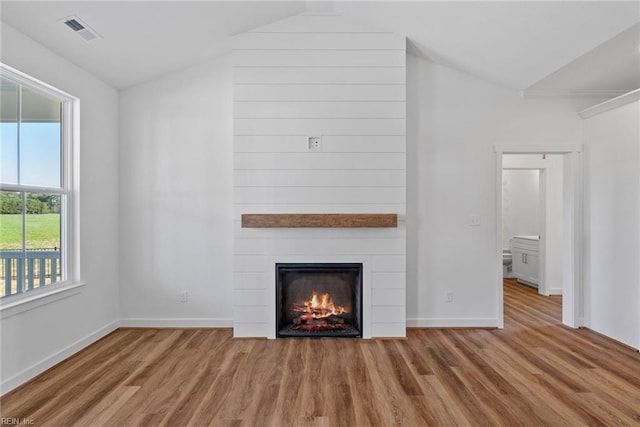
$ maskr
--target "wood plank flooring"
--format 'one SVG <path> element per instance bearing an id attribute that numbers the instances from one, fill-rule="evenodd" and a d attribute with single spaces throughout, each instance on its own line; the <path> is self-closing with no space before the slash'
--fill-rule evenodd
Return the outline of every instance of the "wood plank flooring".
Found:
<path id="1" fill-rule="evenodd" d="M 465 329 L 409 329 L 407 340 L 309 339 L 233 339 L 231 329 L 120 329 L 0 399 L 1 416 L 32 420 L 36 426 L 388 426 L 519 426 L 640 425 L 640 356 L 636 351 L 587 330 L 573 330 L 560 325 L 561 297 L 540 297 L 532 288 L 505 281 L 505 326 L 503 330 Z"/>

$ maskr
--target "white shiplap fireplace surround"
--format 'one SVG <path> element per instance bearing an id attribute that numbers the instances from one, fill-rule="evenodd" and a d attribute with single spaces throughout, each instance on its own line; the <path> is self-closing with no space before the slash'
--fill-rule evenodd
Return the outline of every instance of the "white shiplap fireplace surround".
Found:
<path id="1" fill-rule="evenodd" d="M 275 267 L 277 263 L 363 263 L 363 337 L 404 337 L 406 333 L 406 225 L 406 136 L 405 39 L 395 34 L 377 30 L 339 15 L 329 14 L 303 14 L 237 36 L 234 53 L 234 336 L 239 337 L 276 337 Z M 398 215 L 398 226 L 385 228 L 250 228 L 241 226 L 241 215 L 253 213 L 390 213 Z M 321 136 L 321 149 L 310 152 L 308 138 Z"/>

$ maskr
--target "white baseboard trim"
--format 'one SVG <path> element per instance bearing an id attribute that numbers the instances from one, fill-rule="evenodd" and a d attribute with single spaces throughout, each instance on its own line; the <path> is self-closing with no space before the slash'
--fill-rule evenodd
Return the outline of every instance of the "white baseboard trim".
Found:
<path id="1" fill-rule="evenodd" d="M 0 385 L 0 395 L 3 395 L 28 381 L 43 372 L 59 363 L 112 332 L 120 326 L 120 322 L 116 320 L 108 324 L 75 342 L 50 356 L 45 358 L 20 372 L 4 380 Z"/>
<path id="2" fill-rule="evenodd" d="M 176 318 L 172 319 L 160 318 L 126 318 L 120 320 L 120 327 L 137 327 L 160 328 L 229 328 L 233 327 L 233 319 L 199 318 Z"/>
<path id="3" fill-rule="evenodd" d="M 454 328 L 462 327 L 489 328 L 498 328 L 498 319 L 494 318 L 409 318 L 406 323 L 407 327 L 415 327 Z"/>
<path id="4" fill-rule="evenodd" d="M 552 288 L 550 289 L 549 290 L 549 295 L 562 295 L 562 288 Z"/>

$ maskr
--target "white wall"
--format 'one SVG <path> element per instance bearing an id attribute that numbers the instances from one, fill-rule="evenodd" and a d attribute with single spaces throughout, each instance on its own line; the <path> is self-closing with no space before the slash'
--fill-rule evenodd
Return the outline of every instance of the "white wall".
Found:
<path id="1" fill-rule="evenodd" d="M 640 176 L 639 146 L 640 142 L 640 102 L 636 101 L 584 120 L 585 162 L 585 242 L 585 320 L 588 327 L 636 348 L 640 348 L 640 248 L 639 244 L 640 228 L 640 188 L 639 184 Z"/>
<path id="2" fill-rule="evenodd" d="M 145 326 L 231 326 L 232 312 L 232 83 L 230 54 L 195 67 L 122 91 L 120 98 L 120 264 L 121 306 L 124 325 Z M 188 303 L 180 302 L 180 292 L 188 291 Z"/>
<path id="3" fill-rule="evenodd" d="M 503 249 L 510 249 L 511 238 L 515 235 L 540 235 L 540 201 L 539 199 L 540 171 L 529 169 L 527 170 L 503 170 Z"/>
<path id="4" fill-rule="evenodd" d="M 72 296 L 9 317 L 3 316 L 1 326 L 1 377 L 3 393 L 51 366 L 117 327 L 119 316 L 118 289 L 118 117 L 118 93 L 112 88 L 28 38 L 3 22 L 1 26 L 1 61 L 6 64 L 58 88 L 80 99 L 80 164 L 80 202 L 81 278 L 88 283 Z"/>
<path id="5" fill-rule="evenodd" d="M 275 262 L 360 262 L 364 264 L 363 288 L 363 336 L 405 336 L 405 206 L 406 200 L 405 39 L 392 33 L 377 31 L 345 17 L 334 15 L 301 15 L 240 35 L 234 53 L 234 165 L 235 295 L 234 336 L 275 336 Z M 399 227 L 391 229 L 248 229 L 239 227 L 243 213 L 397 213 L 400 218 Z M 322 152 L 308 152 L 308 136 L 322 136 Z"/>
<path id="6" fill-rule="evenodd" d="M 231 121 L 232 77 L 230 59 L 224 58 L 122 92 L 121 175 L 121 269 L 123 316 L 133 324 L 227 324 L 233 316 L 232 276 L 233 226 L 237 229 L 241 211 L 232 212 L 233 134 Z M 495 157 L 493 146 L 497 143 L 579 143 L 582 137 L 581 121 L 574 112 L 587 106 L 590 100 L 523 99 L 516 93 L 414 56 L 407 56 L 407 175 L 406 316 L 408 326 L 493 326 L 497 324 L 497 307 L 495 259 Z M 192 244 L 167 225 L 179 222 L 158 223 L 161 208 L 179 211 L 188 223 L 182 225 L 192 235 L 203 227 L 188 225 L 189 221 L 202 222 L 200 213 L 162 194 L 169 191 L 181 194 L 188 189 L 184 197 L 204 206 L 210 226 L 205 232 L 209 246 L 196 240 L 196 249 L 203 249 L 218 272 L 216 278 L 204 278 L 191 270 L 186 277 L 196 293 L 211 289 L 196 305 L 178 303 L 179 291 L 185 288 L 183 264 L 192 267 L 197 264 L 173 249 L 173 244 L 186 251 Z M 470 213 L 481 214 L 481 226 L 467 226 Z M 236 150 L 260 150 L 261 144 L 236 145 Z M 181 120 L 172 119 L 174 110 L 186 110 Z M 446 293 L 454 290 L 454 302 L 445 303 Z M 166 242 L 154 237 L 154 231 L 165 233 Z M 281 138 L 278 143 L 290 148 L 290 138 Z M 134 255 L 143 258 L 136 262 L 126 260 Z M 400 270 L 395 261 L 387 269 Z M 241 176 L 235 176 L 236 185 L 242 185 Z M 138 179 L 131 188 L 123 183 Z M 170 261 L 172 255 L 179 255 L 178 261 Z M 141 212 L 142 216 L 134 216 L 129 212 Z M 295 156 L 315 155 L 303 152 Z M 269 78 L 280 78 L 277 72 Z M 163 185 L 153 184 L 157 178 Z"/>
<path id="7" fill-rule="evenodd" d="M 575 112 L 588 105 L 589 100 L 523 99 L 515 92 L 420 58 L 408 56 L 407 68 L 408 118 L 407 275 L 407 309 L 408 325 L 427 326 L 494 326 L 498 324 L 496 255 L 495 180 L 495 163 L 494 144 L 579 143 L 581 139 L 581 122 Z M 470 214 L 479 214 L 482 220 L 479 227 L 468 226 Z M 454 292 L 453 303 L 445 303 L 448 290 Z"/>

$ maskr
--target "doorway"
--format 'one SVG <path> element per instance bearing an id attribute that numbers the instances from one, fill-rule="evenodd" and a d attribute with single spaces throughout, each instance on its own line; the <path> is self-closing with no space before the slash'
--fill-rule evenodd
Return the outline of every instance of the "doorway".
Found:
<path id="1" fill-rule="evenodd" d="M 511 273 L 506 276 L 517 278 L 519 282 L 536 288 L 540 296 L 562 295 L 563 199 L 563 154 L 503 154 L 502 194 L 503 198 L 502 221 L 502 251 L 511 254 Z"/>
<path id="2" fill-rule="evenodd" d="M 550 210 L 545 205 L 549 199 L 549 192 L 560 189 L 549 186 L 550 169 L 545 164 L 535 165 L 529 164 L 529 168 L 541 170 L 540 177 L 540 191 L 546 195 L 542 199 L 540 214 L 545 217 L 540 221 L 539 268 L 539 289 L 541 294 L 546 295 L 563 293 L 562 323 L 571 327 L 578 327 L 582 325 L 583 312 L 582 301 L 581 253 L 581 212 L 582 188 L 581 147 L 563 146 L 547 147 L 524 147 L 514 146 L 496 146 L 496 216 L 497 220 L 496 241 L 496 253 L 498 308 L 498 327 L 504 327 L 503 262 L 504 239 L 503 232 L 503 169 L 518 166 L 525 169 L 524 155 L 532 155 L 542 161 L 553 155 L 557 155 L 557 161 L 562 163 L 562 171 L 553 186 L 561 185 L 561 212 L 554 222 L 549 221 Z M 550 246 L 548 240 L 557 238 L 559 233 L 553 227 L 560 227 L 562 237 Z M 519 155 L 514 157 L 504 157 L 507 155 Z"/>
<path id="3" fill-rule="evenodd" d="M 503 259 L 503 279 L 512 279 L 522 284 L 533 288 L 542 295 L 547 295 L 544 278 L 544 259 L 541 255 L 542 246 L 546 239 L 541 239 L 546 217 L 542 203 L 545 197 L 544 190 L 541 184 L 545 180 L 541 175 L 545 169 L 537 169 L 526 163 L 532 163 L 537 160 L 534 155 L 503 155 L 502 191 L 502 237 Z M 525 161 L 524 165 L 509 165 L 520 160 Z"/>

